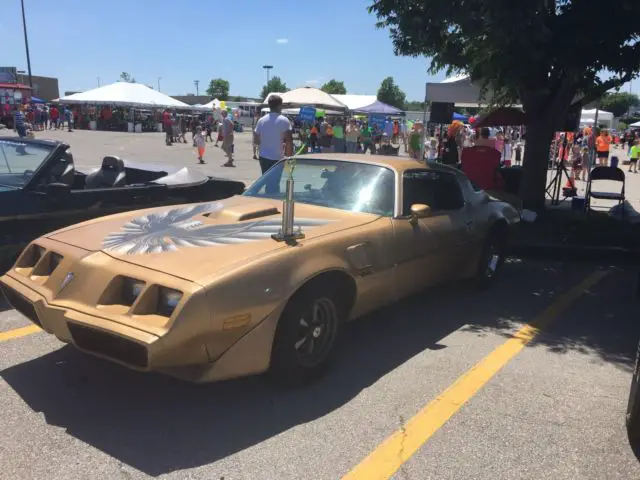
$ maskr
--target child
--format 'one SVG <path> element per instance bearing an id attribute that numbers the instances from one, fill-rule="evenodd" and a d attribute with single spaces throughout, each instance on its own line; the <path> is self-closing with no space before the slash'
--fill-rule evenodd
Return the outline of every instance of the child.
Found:
<path id="1" fill-rule="evenodd" d="M 633 143 L 630 152 L 630 160 L 628 172 L 637 173 L 637 168 L 638 160 L 640 157 L 640 140 L 636 139 Z"/>
<path id="2" fill-rule="evenodd" d="M 515 152 L 515 161 L 516 165 L 520 165 L 522 161 L 522 146 L 521 142 L 516 143 Z"/>
<path id="3" fill-rule="evenodd" d="M 199 164 L 205 164 L 204 158 L 206 139 L 202 132 L 202 127 L 197 125 L 196 129 L 196 133 L 194 137 L 194 142 L 197 148 Z"/>
<path id="4" fill-rule="evenodd" d="M 409 142 L 409 154 L 411 158 L 415 159 L 420 160 L 420 150 L 421 132 L 420 128 L 421 124 L 416 123 L 410 135 Z"/>
<path id="5" fill-rule="evenodd" d="M 581 159 L 581 163 L 580 180 L 588 181 L 589 164 L 590 164 L 589 150 L 588 146 L 582 147 Z"/>
<path id="6" fill-rule="evenodd" d="M 582 153 L 578 144 L 573 144 L 571 151 L 571 182 L 575 187 L 575 179 L 582 180 L 582 174 L 583 162 Z"/>
<path id="7" fill-rule="evenodd" d="M 512 145 L 509 137 L 508 136 L 504 138 L 503 155 L 503 161 L 506 166 L 511 166 L 512 152 Z"/>

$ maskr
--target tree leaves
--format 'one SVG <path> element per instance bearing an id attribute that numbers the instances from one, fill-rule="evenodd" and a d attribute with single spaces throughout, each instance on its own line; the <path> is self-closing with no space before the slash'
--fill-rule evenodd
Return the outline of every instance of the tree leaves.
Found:
<path id="1" fill-rule="evenodd" d="M 500 90 L 506 89 L 515 92 L 526 89 L 550 98 L 565 78 L 571 78 L 571 87 L 587 96 L 603 94 L 603 88 L 622 84 L 629 74 L 640 70 L 640 2 L 636 0 L 612 0 L 605 5 L 595 0 L 535 0 L 524 2 L 504 0 L 374 0 L 368 10 L 378 16 L 378 26 L 389 29 L 395 52 L 400 55 L 429 57 L 431 73 L 446 70 L 450 73 L 465 71 L 475 80 Z M 602 74 L 605 70 L 614 73 L 618 79 L 603 84 Z"/>
<path id="2" fill-rule="evenodd" d="M 128 73 L 126 72 L 122 72 L 120 75 L 120 81 L 130 83 L 136 83 L 136 79 Z"/>
<path id="3" fill-rule="evenodd" d="M 269 81 L 262 89 L 260 96 L 261 100 L 263 100 L 267 97 L 269 93 L 275 92 L 282 93 L 286 92 L 289 90 L 286 84 L 277 76 L 273 76 Z"/>
<path id="4" fill-rule="evenodd" d="M 406 97 L 405 93 L 395 84 L 393 77 L 387 77 L 382 82 L 377 94 L 377 99 L 382 102 L 400 109 L 404 109 L 405 105 Z"/>
<path id="5" fill-rule="evenodd" d="M 323 85 L 320 89 L 327 93 L 332 94 L 346 94 L 347 92 L 346 88 L 343 81 L 339 81 L 335 79 L 331 79 Z"/>
<path id="6" fill-rule="evenodd" d="M 223 101 L 227 101 L 229 98 L 230 83 L 226 80 L 221 78 L 217 78 L 211 80 L 206 91 L 207 95 L 211 96 L 219 100 Z"/>
<path id="7" fill-rule="evenodd" d="M 602 99 L 599 106 L 603 110 L 608 111 L 613 113 L 615 117 L 620 117 L 624 115 L 633 107 L 640 105 L 640 98 L 635 94 L 627 92 L 618 92 L 605 95 Z"/>

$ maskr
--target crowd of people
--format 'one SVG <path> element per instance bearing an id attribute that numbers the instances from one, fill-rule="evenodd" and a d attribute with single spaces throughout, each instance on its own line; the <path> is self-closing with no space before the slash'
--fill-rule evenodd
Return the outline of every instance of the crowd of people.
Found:
<path id="1" fill-rule="evenodd" d="M 615 150 L 626 151 L 629 159 L 628 172 L 637 173 L 637 166 L 640 155 L 640 130 L 634 130 L 628 129 L 621 132 L 611 132 L 607 129 L 602 129 L 594 133 L 592 127 L 587 126 L 576 132 L 557 132 L 552 145 L 550 163 L 557 164 L 561 162 L 570 169 L 570 181 L 573 186 L 575 181 L 587 181 L 590 162 L 590 152 L 593 147 L 595 151 L 595 159 L 597 166 L 620 166 Z"/>
<path id="2" fill-rule="evenodd" d="M 47 105 L 34 105 L 28 104 L 18 106 L 14 115 L 14 131 L 22 138 L 27 137 L 30 132 L 52 130 L 64 129 L 66 124 L 67 131 L 72 131 L 73 119 L 72 110 L 65 106 Z"/>

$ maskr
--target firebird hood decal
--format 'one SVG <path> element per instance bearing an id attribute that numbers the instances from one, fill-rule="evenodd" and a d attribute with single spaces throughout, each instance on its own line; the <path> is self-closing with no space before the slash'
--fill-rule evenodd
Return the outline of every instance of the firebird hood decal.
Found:
<path id="1" fill-rule="evenodd" d="M 223 209 L 223 204 L 215 202 L 207 204 L 170 210 L 159 213 L 153 213 L 135 218 L 123 225 L 120 232 L 108 234 L 102 243 L 105 250 L 129 255 L 175 251 L 182 247 L 203 247 L 232 244 L 240 244 L 267 239 L 280 231 L 281 219 L 277 218 L 231 224 L 219 224 L 209 225 L 204 221 L 194 218 L 199 215 L 217 212 Z M 311 228 L 328 224 L 331 220 L 295 218 L 295 227 Z"/>

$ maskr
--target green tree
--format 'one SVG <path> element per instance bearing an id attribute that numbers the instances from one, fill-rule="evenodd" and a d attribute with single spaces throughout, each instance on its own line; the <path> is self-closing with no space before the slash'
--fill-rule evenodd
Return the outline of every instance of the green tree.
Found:
<path id="1" fill-rule="evenodd" d="M 277 76 L 275 76 L 270 79 L 268 83 L 266 83 L 261 92 L 260 97 L 262 101 L 266 98 L 268 94 L 272 92 L 276 92 L 283 93 L 288 91 L 287 85 Z"/>
<path id="2" fill-rule="evenodd" d="M 337 81 L 336 79 L 332 79 L 322 85 L 321 90 L 327 93 L 332 94 L 346 94 L 347 92 L 346 88 L 343 81 Z"/>
<path id="3" fill-rule="evenodd" d="M 422 101 L 407 101 L 404 106 L 404 110 L 407 111 L 423 111 L 424 109 L 424 102 Z"/>
<path id="4" fill-rule="evenodd" d="M 120 81 L 130 83 L 136 83 L 136 79 L 128 73 L 126 72 L 122 72 L 120 75 Z"/>
<path id="5" fill-rule="evenodd" d="M 482 85 L 486 102 L 492 104 L 509 104 L 519 100 L 527 115 L 527 147 L 524 159 L 524 173 L 520 193 L 525 207 L 537 210 L 544 208 L 549 148 L 555 130 L 560 128 L 572 105 L 588 103 L 601 97 L 606 92 L 632 79 L 640 68 L 640 2 L 636 0 L 611 0 L 606 5 L 606 11 L 617 12 L 615 22 L 602 20 L 603 4 L 598 0 L 532 0 L 528 1 L 494 0 L 373 0 L 368 10 L 377 16 L 379 27 L 389 29 L 396 54 L 430 58 L 430 72 L 468 73 L 472 80 Z M 585 33 L 598 31 L 597 35 Z"/>
<path id="6" fill-rule="evenodd" d="M 600 102 L 599 107 L 603 110 L 613 113 L 615 117 L 620 117 L 624 115 L 633 107 L 640 105 L 640 98 L 635 94 L 627 92 L 617 92 L 615 93 L 609 93 L 604 96 Z"/>
<path id="7" fill-rule="evenodd" d="M 406 97 L 405 93 L 395 84 L 393 77 L 386 77 L 381 83 L 381 85 L 377 93 L 377 99 L 384 103 L 398 108 L 403 109 L 405 105 Z"/>
<path id="8" fill-rule="evenodd" d="M 221 78 L 211 79 L 206 91 L 207 95 L 211 96 L 219 100 L 223 101 L 227 101 L 229 98 L 230 82 Z"/>

